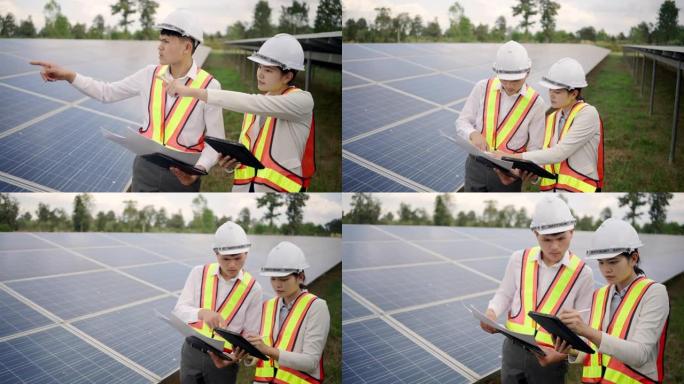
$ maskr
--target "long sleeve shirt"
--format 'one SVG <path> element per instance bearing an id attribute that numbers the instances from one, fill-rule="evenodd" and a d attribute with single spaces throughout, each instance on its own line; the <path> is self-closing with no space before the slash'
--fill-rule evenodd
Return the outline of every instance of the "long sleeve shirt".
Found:
<path id="1" fill-rule="evenodd" d="M 146 127 L 149 123 L 149 117 L 147 109 L 150 96 L 151 84 L 156 65 L 150 65 L 121 80 L 113 82 L 106 82 L 97 80 L 77 73 L 72 85 L 86 95 L 102 102 L 109 103 L 137 96 L 142 96 L 140 106 L 143 118 L 142 126 Z M 189 146 L 197 144 L 198 138 L 204 135 L 225 138 L 222 110 L 199 100 L 193 112 L 189 117 L 178 139 L 181 144 Z M 217 162 L 218 154 L 211 146 L 206 144 L 196 164 L 208 170 Z M 180 78 L 183 82 L 190 78 L 194 79 L 198 72 L 198 67 L 193 60 L 193 65 L 185 76 Z M 176 97 L 167 94 L 165 115 L 170 112 Z M 207 89 L 220 89 L 220 84 L 216 79 L 212 79 Z M 168 70 L 164 75 L 169 81 L 174 80 Z"/>
<path id="2" fill-rule="evenodd" d="M 518 150 L 527 144 L 527 151 L 534 150 L 542 148 L 545 128 L 545 103 L 541 98 L 537 98 L 537 100 L 524 120 L 519 128 L 508 143 L 509 150 Z M 484 101 L 488 79 L 480 81 L 475 85 L 465 103 L 455 124 L 457 134 L 468 141 L 472 132 L 483 132 L 483 126 Z M 518 96 L 523 95 L 527 92 L 527 85 L 524 85 L 519 92 L 510 96 L 508 96 L 499 83 L 500 97 L 500 110 L 498 116 L 497 126 L 503 121 L 517 100 Z"/>
<path id="3" fill-rule="evenodd" d="M 278 119 L 274 135 L 271 156 L 281 165 L 298 175 L 302 176 L 302 168 L 301 163 L 308 138 L 311 133 L 311 125 L 313 114 L 314 102 L 310 93 L 302 90 L 281 95 L 270 95 L 250 94 L 212 89 L 207 91 L 207 103 L 237 112 L 255 114 L 256 118 L 252 128 L 248 133 L 250 144 L 254 144 L 268 116 Z M 256 192 L 269 192 L 274 190 L 266 186 L 257 183 L 254 187 Z M 250 185 L 234 185 L 232 191 L 237 192 L 248 192 Z"/>

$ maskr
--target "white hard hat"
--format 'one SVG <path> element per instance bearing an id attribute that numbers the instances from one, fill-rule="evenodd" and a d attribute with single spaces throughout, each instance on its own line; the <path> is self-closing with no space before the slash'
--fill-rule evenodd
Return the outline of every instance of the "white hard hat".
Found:
<path id="1" fill-rule="evenodd" d="M 565 202 L 555 195 L 545 196 L 537 203 L 531 224 L 530 229 L 541 235 L 553 234 L 563 232 L 574 229 L 575 219 L 572 215 L 569 208 Z"/>
<path id="2" fill-rule="evenodd" d="M 283 277 L 291 274 L 300 272 L 309 267 L 303 252 L 299 247 L 292 243 L 284 241 L 275 246 L 269 253 L 266 260 L 266 264 L 261 269 L 260 275 L 274 277 Z"/>
<path id="3" fill-rule="evenodd" d="M 217 230 L 214 237 L 214 246 L 213 250 L 220 255 L 229 255 L 238 254 L 249 251 L 251 245 L 244 230 L 237 224 L 231 221 L 228 221 L 220 226 Z"/>
<path id="4" fill-rule="evenodd" d="M 284 70 L 294 70 L 301 71 L 305 70 L 304 63 L 304 53 L 301 45 L 296 38 L 291 35 L 284 33 L 280 33 L 266 40 L 257 52 L 247 58 L 259 64 L 270 66 L 277 66 Z"/>
<path id="5" fill-rule="evenodd" d="M 541 78 L 543 79 L 538 84 L 550 89 L 572 89 L 583 88 L 588 85 L 586 81 L 585 73 L 580 63 L 574 59 L 565 57 L 561 59 L 551 66 L 546 76 Z"/>
<path id="6" fill-rule="evenodd" d="M 531 67 L 531 61 L 525 48 L 520 44 L 514 41 L 509 41 L 501 46 L 497 51 L 496 60 L 493 66 L 493 70 L 497 73 L 498 78 L 502 80 L 519 80 L 525 78 L 530 71 Z"/>
<path id="7" fill-rule="evenodd" d="M 170 13 L 163 21 L 154 27 L 158 29 L 167 29 L 179 33 L 183 36 L 192 38 L 200 43 L 203 43 L 203 32 L 201 26 L 196 20 L 193 14 L 188 9 L 179 8 Z"/>
<path id="8" fill-rule="evenodd" d="M 587 251 L 587 259 L 602 259 L 614 257 L 624 252 L 630 252 L 635 250 L 644 245 L 641 241 L 635 229 L 629 223 L 619 219 L 613 218 L 609 218 L 601 224 L 599 228 L 594 233 L 591 242 L 591 246 Z"/>

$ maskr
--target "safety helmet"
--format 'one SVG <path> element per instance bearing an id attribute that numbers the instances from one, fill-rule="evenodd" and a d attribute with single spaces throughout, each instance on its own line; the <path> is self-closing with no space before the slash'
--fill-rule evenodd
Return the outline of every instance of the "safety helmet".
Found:
<path id="1" fill-rule="evenodd" d="M 530 229 L 541 235 L 553 234 L 563 232 L 574 229 L 575 219 L 572 215 L 569 208 L 565 202 L 555 195 L 545 196 L 537 203 L 531 224 Z"/>
<path id="2" fill-rule="evenodd" d="M 591 246 L 587 251 L 587 259 L 604 259 L 614 257 L 624 252 L 631 252 L 644 245 L 641 241 L 634 227 L 627 222 L 616 218 L 609 218 L 602 223 L 594 233 L 591 240 Z"/>
<path id="3" fill-rule="evenodd" d="M 170 13 L 163 21 L 155 26 L 156 29 L 167 29 L 178 33 L 185 37 L 189 37 L 200 43 L 203 43 L 203 32 L 201 26 L 196 20 L 193 14 L 188 9 L 179 8 Z"/>
<path id="4" fill-rule="evenodd" d="M 294 70 L 301 71 L 305 70 L 304 63 L 304 53 L 301 45 L 296 38 L 291 35 L 284 33 L 280 33 L 266 40 L 257 52 L 247 58 L 259 64 L 270 66 L 277 66 L 284 70 Z"/>
<path id="5" fill-rule="evenodd" d="M 251 245 L 244 230 L 237 224 L 231 221 L 228 221 L 220 226 L 217 230 L 214 237 L 214 246 L 213 250 L 220 255 L 231 255 L 238 254 L 249 251 Z"/>
<path id="6" fill-rule="evenodd" d="M 309 267 L 303 252 L 300 248 L 291 242 L 283 241 L 276 245 L 269 253 L 266 260 L 266 264 L 261 269 L 260 275 L 272 277 L 282 277 L 287 276 L 293 273 L 298 273 Z"/>
<path id="7" fill-rule="evenodd" d="M 549 70 L 547 75 L 543 77 L 539 84 L 550 89 L 574 89 L 583 88 L 588 85 L 585 77 L 585 73 L 580 63 L 574 59 L 566 57 L 553 64 Z"/>
<path id="8" fill-rule="evenodd" d="M 501 46 L 497 51 L 496 60 L 493 66 L 493 70 L 501 80 L 519 80 L 525 78 L 531 69 L 531 61 L 525 48 L 520 44 L 514 41 L 509 41 Z"/>

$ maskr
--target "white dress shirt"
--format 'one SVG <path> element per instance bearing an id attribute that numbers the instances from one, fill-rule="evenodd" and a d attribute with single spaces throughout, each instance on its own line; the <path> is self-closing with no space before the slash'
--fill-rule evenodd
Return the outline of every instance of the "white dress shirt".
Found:
<path id="1" fill-rule="evenodd" d="M 203 265 L 199 265 L 192 269 L 186 281 L 183 289 L 175 307 L 172 313 L 187 324 L 198 321 L 198 313 L 201 308 L 200 299 L 200 292 L 202 284 Z M 260 329 L 261 316 L 262 312 L 262 289 L 259 283 L 255 281 L 252 289 L 231 322 L 227 327 L 228 330 L 239 333 L 245 332 L 251 334 L 258 334 Z M 216 273 L 218 280 L 218 286 L 216 302 L 218 306 L 222 303 L 230 292 L 236 280 L 244 278 L 241 270 L 236 277 L 231 279 L 227 280 L 221 276 L 219 268 L 217 268 Z"/>
<path id="2" fill-rule="evenodd" d="M 545 104 L 542 98 L 538 97 L 528 114 L 507 145 L 510 150 L 518 150 L 527 144 L 528 151 L 542 148 L 545 128 Z M 484 102 L 488 78 L 478 82 L 472 90 L 455 124 L 457 134 L 468 141 L 472 132 L 482 132 L 483 124 Z M 523 95 L 527 92 L 527 85 L 523 85 L 519 92 L 509 96 L 499 83 L 500 97 L 500 110 L 498 116 L 497 126 L 502 122 L 517 100 L 518 96 Z"/>
<path id="3" fill-rule="evenodd" d="M 520 250 L 513 253 L 508 263 L 504 277 L 495 295 L 489 303 L 489 308 L 493 310 L 497 317 L 510 311 L 515 314 L 521 310 L 520 291 L 520 286 L 522 267 L 522 261 L 524 250 Z M 590 308 L 594 289 L 594 282 L 591 269 L 586 263 L 574 286 L 561 306 L 559 312 L 564 308 L 573 309 L 580 311 Z M 568 266 L 570 262 L 570 254 L 567 250 L 561 261 L 551 266 L 547 266 L 541 258 L 542 252 L 540 251 L 535 258 L 539 264 L 538 275 L 537 298 L 539 304 L 562 265 Z M 581 315 L 588 320 L 588 311 Z"/>
<path id="4" fill-rule="evenodd" d="M 107 103 L 114 102 L 140 95 L 141 101 L 140 106 L 143 118 L 142 127 L 146 127 L 149 123 L 148 106 L 152 77 L 157 66 L 150 65 L 121 80 L 114 82 L 99 81 L 77 73 L 72 85 L 86 95 L 99 101 Z M 189 146 L 197 144 L 197 138 L 203 134 L 220 138 L 225 138 L 222 110 L 215 106 L 207 105 L 204 101 L 199 101 L 186 123 L 178 138 L 179 143 Z M 208 170 L 217 162 L 218 154 L 211 146 L 206 144 L 196 164 L 201 166 Z M 179 79 L 185 82 L 189 78 L 194 79 L 198 72 L 198 67 L 194 61 L 188 73 Z M 167 94 L 165 115 L 170 112 L 176 97 Z M 208 85 L 208 89 L 221 89 L 220 83 L 214 77 Z M 170 81 L 174 80 L 168 70 L 163 76 Z"/>
<path id="5" fill-rule="evenodd" d="M 308 138 L 313 114 L 314 102 L 310 93 L 302 90 L 281 95 L 272 95 L 250 94 L 212 89 L 207 91 L 207 103 L 241 113 L 251 113 L 256 115 L 252 130 L 247 133 L 253 144 L 267 116 L 278 118 L 273 140 L 271 155 L 277 162 L 297 175 L 302 176 L 301 162 Z M 232 192 L 249 192 L 250 184 L 244 185 L 233 185 Z M 263 185 L 255 184 L 255 192 L 271 192 L 275 190 Z"/>

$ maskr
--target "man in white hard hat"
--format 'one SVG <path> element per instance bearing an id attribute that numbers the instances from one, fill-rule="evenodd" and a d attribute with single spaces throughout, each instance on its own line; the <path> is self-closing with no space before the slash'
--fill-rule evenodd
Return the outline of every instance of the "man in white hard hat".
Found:
<path id="1" fill-rule="evenodd" d="M 258 334 L 261 317 L 262 289 L 251 274 L 243 269 L 251 244 L 244 231 L 239 225 L 229 221 L 220 226 L 215 233 L 213 249 L 216 257 L 216 262 L 194 267 L 190 273 L 173 312 L 179 318 L 190 325 L 202 335 L 224 341 L 224 352 L 233 354 L 232 345 L 219 336 L 214 334 L 213 329 L 219 327 L 238 333 Z M 239 360 L 228 361 L 222 368 L 215 367 L 208 355 L 195 348 L 187 341 L 183 345 L 181 353 L 180 378 L 182 384 L 191 383 L 235 383 L 239 366 Z"/>
<path id="2" fill-rule="evenodd" d="M 531 67 L 531 61 L 524 47 L 515 41 L 509 41 L 499 48 L 493 68 L 496 76 L 479 81 L 472 90 L 456 122 L 457 134 L 482 150 L 489 151 L 500 151 L 511 154 L 524 152 L 541 148 L 544 136 L 544 117 L 545 107 L 544 102 L 535 90 L 526 83 Z M 530 175 L 526 173 L 511 177 L 477 162 L 473 156 L 469 156 L 466 162 L 465 192 L 520 192 L 522 185 L 522 179 L 529 179 Z"/>
<path id="3" fill-rule="evenodd" d="M 159 55 L 159 65 L 150 65 L 119 81 L 113 82 L 100 81 L 64 68 L 52 63 L 36 61 L 30 63 L 42 66 L 41 76 L 47 81 L 66 80 L 84 94 L 105 103 L 113 102 L 141 95 L 141 108 L 145 111 L 142 125 L 139 130 L 142 135 L 174 150 L 200 155 L 194 167 L 207 171 L 218 161 L 218 153 L 204 142 L 204 135 L 225 138 L 221 109 L 193 99 L 165 95 L 162 78 L 168 81 L 176 79 L 194 89 L 220 89 L 220 83 L 207 72 L 199 68 L 192 56 L 196 49 L 203 41 L 202 27 L 186 9 L 177 9 L 156 26 L 160 31 L 158 51 Z M 198 192 L 200 187 L 200 180 L 196 178 L 192 183 L 184 185 L 175 174 L 179 171 L 174 168 L 169 169 L 155 164 L 138 155 L 134 160 L 131 190 L 135 192 Z"/>
<path id="4" fill-rule="evenodd" d="M 540 191 L 601 192 L 604 181 L 603 136 L 603 124 L 595 107 L 585 102 L 581 94 L 582 89 L 587 86 L 585 73 L 580 63 L 571 58 L 563 58 L 551 66 L 547 75 L 540 80 L 541 85 L 548 88 L 552 107 L 556 110 L 547 116 L 545 133 L 542 149 L 511 155 L 543 165 L 548 171 L 557 175 L 557 180 L 543 178 L 540 183 Z M 500 156 L 511 156 L 504 153 L 499 153 Z"/>
<path id="5" fill-rule="evenodd" d="M 269 39 L 252 55 L 248 59 L 258 64 L 257 74 L 258 88 L 263 94 L 255 95 L 231 91 L 192 89 L 176 81 L 168 85 L 168 93 L 197 98 L 210 104 L 245 114 L 239 141 L 248 148 L 266 168 L 258 170 L 238 163 L 229 157 L 222 157 L 219 162 L 229 174 L 234 172 L 232 192 L 302 192 L 308 189 L 315 170 L 315 160 L 314 151 L 315 141 L 313 112 L 314 102 L 310 93 L 297 88 L 291 84 L 298 71 L 304 71 L 304 52 L 298 40 L 289 34 L 280 33 Z M 186 182 L 192 182 L 193 176 L 185 175 Z"/>
<path id="6" fill-rule="evenodd" d="M 568 250 L 574 233 L 575 219 L 566 203 L 555 195 L 542 197 L 536 206 L 530 227 L 538 241 L 536 246 L 514 252 L 509 260 L 504 277 L 486 312 L 487 317 L 495 321 L 500 315 L 507 313 L 506 327 L 512 331 L 534 336 L 538 344 L 543 348 L 553 349 L 554 343 L 552 336 L 532 320 L 527 314 L 532 311 L 555 315 L 563 308 L 573 308 L 579 311 L 584 311 L 590 308 L 594 283 L 591 270 L 580 258 Z M 560 362 L 545 367 L 541 366 L 534 354 L 526 351 L 519 345 L 506 338 L 503 345 L 501 379 L 502 384 L 522 383 L 564 383 L 567 366 L 567 362 Z M 481 322 L 481 326 L 486 332 L 495 333 L 494 329 Z"/>

